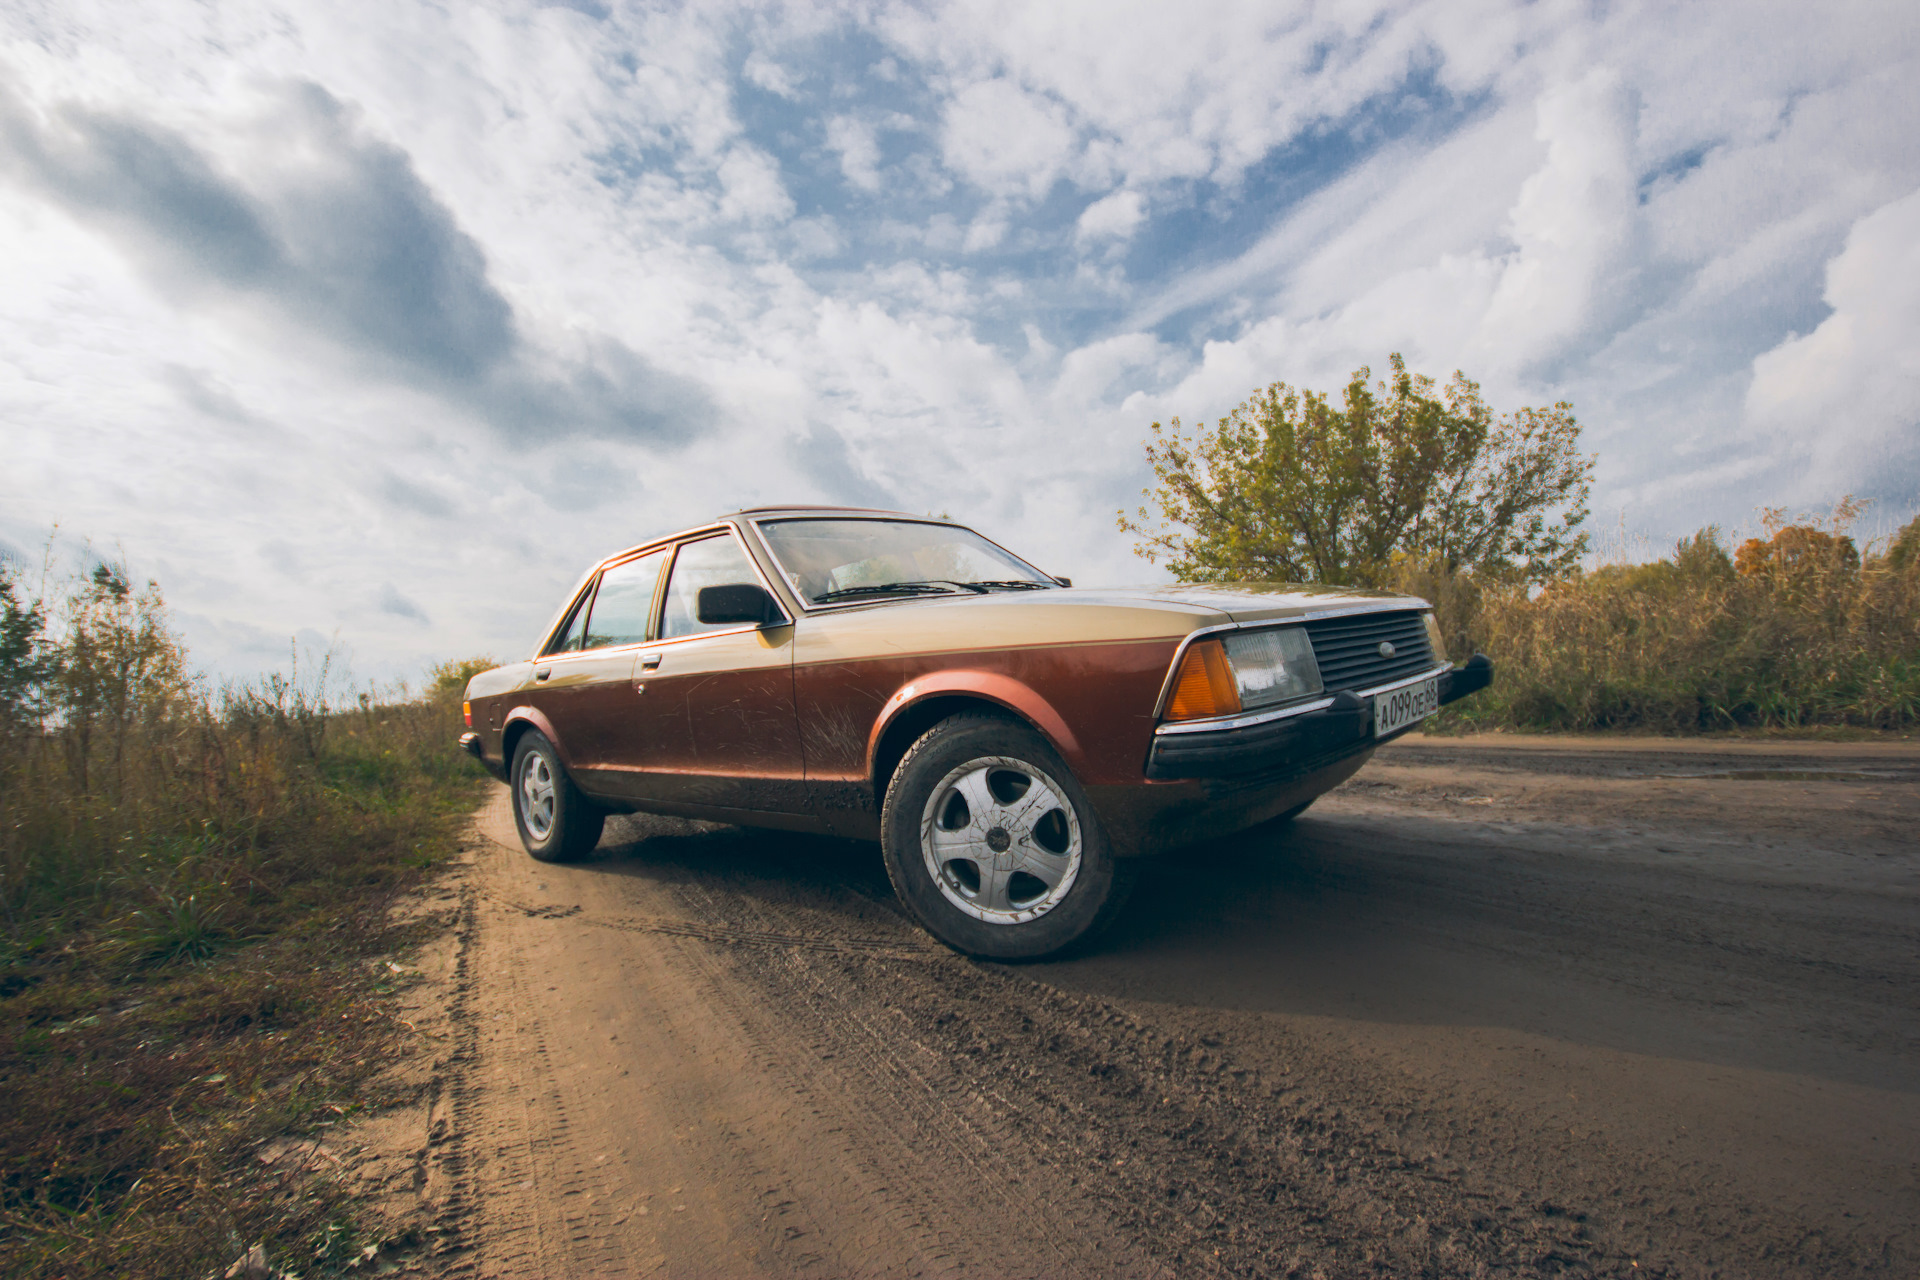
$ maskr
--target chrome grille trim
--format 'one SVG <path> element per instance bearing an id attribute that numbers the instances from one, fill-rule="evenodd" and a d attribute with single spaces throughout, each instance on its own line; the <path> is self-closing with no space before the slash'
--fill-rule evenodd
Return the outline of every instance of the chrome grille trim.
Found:
<path id="1" fill-rule="evenodd" d="M 1403 607 L 1359 616 L 1311 620 L 1304 624 L 1311 639 L 1323 686 L 1329 693 L 1385 686 L 1436 665 L 1421 610 Z M 1378 646 L 1382 641 L 1390 642 L 1395 652 L 1390 658 L 1379 655 Z"/>

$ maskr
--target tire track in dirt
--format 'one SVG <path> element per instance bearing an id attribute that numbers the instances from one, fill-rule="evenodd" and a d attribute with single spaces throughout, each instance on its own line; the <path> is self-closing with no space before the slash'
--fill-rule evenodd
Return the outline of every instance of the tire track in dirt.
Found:
<path id="1" fill-rule="evenodd" d="M 895 1008 L 859 1000 L 861 993 L 891 989 L 913 980 L 873 952 L 837 952 L 828 946 L 799 945 L 771 963 L 734 959 L 732 976 L 737 990 L 745 970 L 758 972 L 762 997 L 747 1004 L 732 998 L 746 1017 L 751 1009 L 802 1008 L 809 1012 L 807 1047 L 840 1098 L 854 1098 L 871 1117 L 868 1147 L 859 1154 L 889 1187 L 893 1198 L 921 1206 L 901 1222 L 908 1230 L 932 1235 L 935 1257 L 978 1255 L 980 1229 L 1018 1238 L 1019 1248 L 993 1260 L 994 1274 L 1008 1276 L 1156 1275 L 1160 1269 L 1122 1237 L 1094 1228 L 1072 1185 L 1036 1159 L 1031 1138 L 1010 1124 L 1011 1102 L 956 1074 L 949 1059 L 933 1050 Z M 682 884 L 675 891 L 686 910 L 758 937 L 781 934 L 770 926 L 778 917 L 761 903 L 700 884 Z M 845 969 L 825 966 L 825 956 L 865 959 L 859 992 L 848 992 Z M 914 948 L 913 958 L 945 968 L 970 965 L 944 949 Z M 902 935 L 919 932 L 902 920 Z"/>
<path id="2" fill-rule="evenodd" d="M 801 949 L 830 954 L 872 954 L 898 960 L 926 960 L 950 954 L 931 940 L 921 942 L 912 937 L 881 939 L 737 927 L 693 919 L 620 917 L 614 918 L 581 917 L 578 923 L 596 928 L 694 939 L 716 943 L 778 950 Z M 488 892 L 487 898 L 529 917 L 555 919 L 579 917 L 579 906 L 529 905 Z"/>
<path id="3" fill-rule="evenodd" d="M 1086 1230 L 1100 1215 L 1066 1187 L 1040 1201 L 1022 1189 L 1032 1170 L 1002 1153 L 1019 1149 L 976 1117 L 956 1117 L 919 1068 L 892 1052 L 821 1033 L 820 1018 L 836 1016 L 817 981 L 810 1002 L 769 1005 L 739 980 L 737 966 L 859 959 L 899 972 L 952 961 L 882 907 L 863 929 L 822 932 L 817 919 L 706 912 L 670 886 L 529 863 L 517 849 L 486 849 L 474 871 L 479 906 L 477 1111 L 467 1135 L 483 1205 L 471 1233 L 477 1275 L 1089 1276 L 1154 1273 L 1144 1260 Z M 565 898 L 546 892 L 565 876 Z"/>
<path id="4" fill-rule="evenodd" d="M 425 1229 L 428 1236 L 428 1256 L 440 1274 L 461 1275 L 471 1273 L 472 1232 L 479 1201 L 467 1139 L 475 1124 L 475 1097 L 472 1074 L 478 1055 L 478 1029 L 473 1009 L 475 983 L 472 962 L 478 939 L 477 893 L 463 877 L 459 887 L 459 906 L 451 931 L 454 943 L 452 972 L 442 994 L 451 1043 L 430 1079 L 423 1144 L 413 1155 L 413 1189 L 421 1202 L 432 1207 L 432 1219 Z"/>

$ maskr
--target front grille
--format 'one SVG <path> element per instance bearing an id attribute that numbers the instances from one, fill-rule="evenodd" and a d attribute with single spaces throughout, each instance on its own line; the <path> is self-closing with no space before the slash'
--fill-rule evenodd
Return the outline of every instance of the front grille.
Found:
<path id="1" fill-rule="evenodd" d="M 1329 692 L 1370 688 L 1417 674 L 1436 665 L 1422 616 L 1418 611 L 1371 613 L 1305 622 L 1325 689 Z M 1378 652 L 1382 641 L 1391 642 L 1396 654 L 1389 659 Z"/>

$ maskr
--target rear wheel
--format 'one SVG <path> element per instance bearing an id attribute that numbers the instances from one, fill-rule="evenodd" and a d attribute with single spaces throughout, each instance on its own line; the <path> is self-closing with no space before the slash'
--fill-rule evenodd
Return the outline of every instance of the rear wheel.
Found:
<path id="1" fill-rule="evenodd" d="M 1131 870 L 1113 857 L 1082 787 L 1045 740 L 1021 723 L 991 714 L 969 713 L 949 718 L 925 733 L 901 762 L 889 785 L 882 814 L 883 854 L 895 892 L 930 932 L 957 950 L 991 959 L 1026 960 L 1052 955 L 1089 938 L 1110 921 L 1124 903 Z"/>
<path id="2" fill-rule="evenodd" d="M 524 847 L 533 858 L 545 862 L 570 861 L 584 856 L 598 844 L 606 813 L 582 796 L 568 777 L 550 741 L 537 731 L 528 731 L 516 744 L 510 777 L 513 808 L 517 829 Z"/>

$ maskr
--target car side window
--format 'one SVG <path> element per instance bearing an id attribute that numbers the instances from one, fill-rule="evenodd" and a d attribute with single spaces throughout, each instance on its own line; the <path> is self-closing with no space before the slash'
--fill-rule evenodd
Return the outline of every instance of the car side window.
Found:
<path id="1" fill-rule="evenodd" d="M 742 584 L 761 585 L 744 553 L 729 533 L 679 546 L 670 575 L 662 622 L 661 637 L 669 638 L 732 628 L 738 624 L 705 624 L 698 621 L 696 610 L 698 593 L 701 588 L 723 585 Z"/>
<path id="2" fill-rule="evenodd" d="M 581 647 L 593 593 L 591 585 L 576 604 L 565 625 L 561 628 L 556 637 L 542 652 L 542 656 L 547 656 L 578 651 Z"/>
<path id="3" fill-rule="evenodd" d="M 592 603 L 583 646 L 589 649 L 641 642 L 647 640 L 655 591 L 666 552 L 658 551 L 611 567 L 604 571 Z"/>

